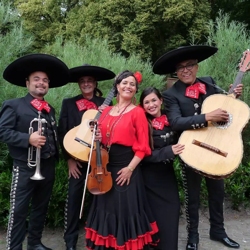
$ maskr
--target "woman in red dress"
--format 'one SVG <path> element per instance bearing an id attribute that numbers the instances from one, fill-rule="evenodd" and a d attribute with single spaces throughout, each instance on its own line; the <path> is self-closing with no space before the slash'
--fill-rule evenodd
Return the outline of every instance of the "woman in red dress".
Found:
<path id="1" fill-rule="evenodd" d="M 147 121 L 143 109 L 133 104 L 133 99 L 138 89 L 138 81 L 132 72 L 128 71 L 124 71 L 117 76 L 114 84 L 117 94 L 118 103 L 114 106 L 108 107 L 103 111 L 99 121 L 99 126 L 102 136 L 102 142 L 109 152 L 109 161 L 107 168 L 111 173 L 113 181 L 113 186 L 111 190 L 103 195 L 94 196 L 87 220 L 86 227 L 86 243 L 87 249 L 93 249 L 97 250 L 106 249 L 132 250 L 149 249 L 149 245 L 157 245 L 157 233 L 158 229 L 148 204 L 145 190 L 139 165 L 142 159 L 146 156 L 151 154 L 151 150 L 149 146 L 148 129 Z"/>

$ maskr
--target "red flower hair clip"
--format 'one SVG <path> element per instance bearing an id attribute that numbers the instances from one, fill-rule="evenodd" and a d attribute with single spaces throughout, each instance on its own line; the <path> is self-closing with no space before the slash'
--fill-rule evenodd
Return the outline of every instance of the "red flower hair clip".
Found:
<path id="1" fill-rule="evenodd" d="M 133 74 L 136 79 L 139 85 L 142 81 L 142 74 L 138 71 L 137 71 Z"/>

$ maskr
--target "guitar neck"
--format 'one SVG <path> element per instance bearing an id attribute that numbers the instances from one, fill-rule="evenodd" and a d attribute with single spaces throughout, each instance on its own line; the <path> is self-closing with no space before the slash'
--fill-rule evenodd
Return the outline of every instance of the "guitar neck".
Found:
<path id="1" fill-rule="evenodd" d="M 245 72 L 250 70 L 249 66 L 250 64 L 250 51 L 248 50 L 247 50 L 243 52 L 243 55 L 239 64 L 239 71 L 237 75 L 234 83 L 232 87 L 231 89 L 230 87 L 229 94 L 232 94 L 234 89 L 236 88 L 238 84 L 240 84 L 242 79 Z"/>
<path id="2" fill-rule="evenodd" d="M 103 103 L 103 105 L 110 105 L 111 102 L 114 96 L 114 94 L 115 88 L 113 87 L 110 91 L 108 95 L 105 99 Z M 100 118 L 101 113 L 99 110 L 97 114 L 95 117 L 95 119 L 99 120 L 98 119 Z"/>
<path id="3" fill-rule="evenodd" d="M 237 85 L 241 83 L 244 73 L 244 72 L 239 71 L 232 86 L 229 91 L 229 94 L 232 94 L 234 90 L 237 86 Z"/>

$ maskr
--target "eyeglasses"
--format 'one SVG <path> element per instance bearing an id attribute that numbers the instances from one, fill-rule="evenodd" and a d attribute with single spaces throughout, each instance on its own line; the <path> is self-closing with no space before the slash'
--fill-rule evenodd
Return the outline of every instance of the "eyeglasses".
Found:
<path id="1" fill-rule="evenodd" d="M 184 66 L 179 66 L 176 68 L 176 72 L 183 72 L 186 68 L 188 70 L 192 70 L 195 65 L 197 65 L 197 63 L 191 63 L 193 64 L 189 64 Z"/>

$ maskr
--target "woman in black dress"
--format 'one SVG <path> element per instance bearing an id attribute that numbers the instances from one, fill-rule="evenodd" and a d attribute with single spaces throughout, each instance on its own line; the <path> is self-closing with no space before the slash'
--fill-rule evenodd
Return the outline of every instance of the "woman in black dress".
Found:
<path id="1" fill-rule="evenodd" d="M 111 190 L 104 194 L 100 195 L 95 195 L 89 213 L 85 229 L 86 231 L 86 243 L 87 249 L 102 250 L 106 249 L 115 250 L 136 250 L 149 249 L 150 245 L 157 244 L 158 240 L 157 233 L 158 229 L 147 201 L 146 194 L 140 167 L 140 162 L 146 155 L 150 155 L 151 151 L 149 144 L 147 120 L 143 108 L 133 105 L 133 99 L 138 87 L 138 81 L 133 72 L 125 71 L 116 76 L 114 85 L 116 92 L 118 101 L 115 106 L 108 107 L 103 111 L 99 120 L 99 126 L 102 137 L 102 143 L 108 149 L 109 155 L 109 162 L 106 167 L 111 173 L 113 184 Z"/>
<path id="2" fill-rule="evenodd" d="M 161 110 L 162 102 L 162 98 L 160 93 L 156 88 L 150 87 L 142 92 L 140 99 L 140 104 L 144 109 L 148 119 L 150 135 L 150 142 L 152 150 L 152 154 L 144 158 L 141 166 L 144 182 L 146 187 L 147 197 L 152 211 L 158 225 L 160 241 L 156 249 L 167 250 L 178 250 L 178 235 L 179 213 L 180 206 L 177 183 L 173 167 L 173 160 L 175 156 L 181 153 L 184 149 L 184 145 L 176 144 L 177 140 L 175 134 L 171 129 L 164 111 Z"/>

